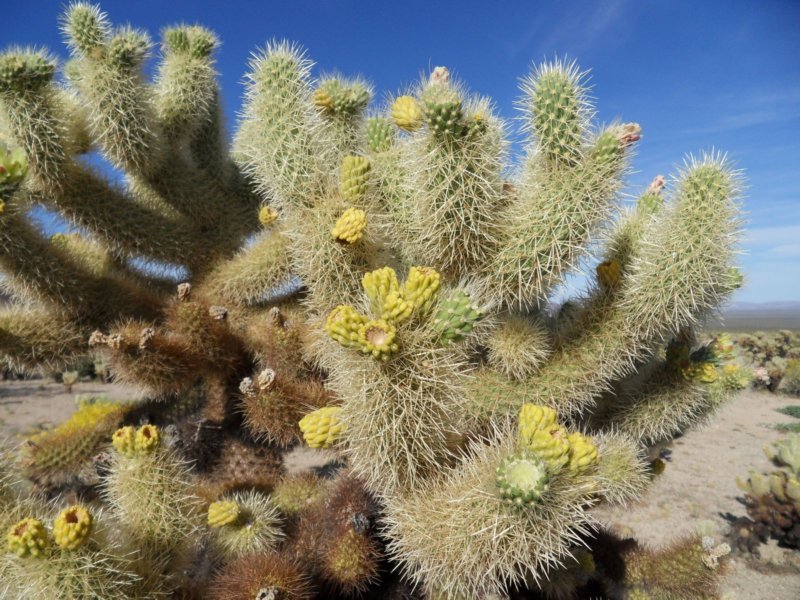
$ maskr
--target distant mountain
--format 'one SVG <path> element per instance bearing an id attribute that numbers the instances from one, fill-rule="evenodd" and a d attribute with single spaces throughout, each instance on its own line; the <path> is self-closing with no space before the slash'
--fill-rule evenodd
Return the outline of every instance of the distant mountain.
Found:
<path id="1" fill-rule="evenodd" d="M 710 329 L 725 329 L 733 331 L 772 330 L 784 329 L 800 330 L 800 301 L 760 302 L 736 302 L 723 309 L 720 316 L 710 319 L 706 326 Z"/>
<path id="2" fill-rule="evenodd" d="M 732 312 L 788 312 L 800 311 L 800 301 L 780 301 L 778 302 L 736 302 L 732 304 L 724 310 L 725 313 Z"/>

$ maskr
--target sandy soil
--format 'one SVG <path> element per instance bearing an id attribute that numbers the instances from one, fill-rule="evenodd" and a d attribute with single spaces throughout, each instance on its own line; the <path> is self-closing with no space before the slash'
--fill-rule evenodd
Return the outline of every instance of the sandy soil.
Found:
<path id="1" fill-rule="evenodd" d="M 791 404 L 800 404 L 800 400 L 749 390 L 738 395 L 705 425 L 676 440 L 670 447 L 666 471 L 656 479 L 646 495 L 639 503 L 624 508 L 598 509 L 596 514 L 601 521 L 621 534 L 631 536 L 656 547 L 678 537 L 699 530 L 720 540 L 728 529 L 723 514 L 745 515 L 744 507 L 736 500 L 741 494 L 734 480 L 751 469 L 767 471 L 771 466 L 761 449 L 783 435 L 774 429 L 775 424 L 796 421 L 774 409 Z M 57 424 L 67 418 L 75 410 L 75 396 L 82 394 L 104 395 L 114 399 L 134 399 L 138 395 L 127 387 L 112 384 L 82 383 L 74 385 L 72 394 L 66 393 L 63 385 L 38 381 L 0 382 L 0 437 L 15 437 Z M 761 559 L 735 557 L 723 586 L 725 598 L 731 600 L 797 600 L 800 596 L 800 552 L 783 550 L 772 545 L 762 548 Z M 285 458 L 290 472 L 319 466 L 336 458 L 329 452 L 299 448 Z"/>
<path id="2" fill-rule="evenodd" d="M 718 412 L 707 425 L 695 429 L 672 443 L 665 472 L 657 477 L 643 499 L 637 504 L 623 508 L 597 510 L 597 517 L 621 534 L 633 536 L 642 542 L 657 546 L 698 530 L 720 539 L 727 531 L 727 522 L 722 518 L 725 513 L 741 516 L 745 515 L 745 509 L 736 499 L 742 495 L 735 482 L 737 476 L 746 476 L 749 469 L 767 472 L 772 465 L 761 450 L 764 446 L 781 438 L 783 434 L 773 428 L 774 424 L 796 422 L 794 418 L 778 413 L 775 409 L 791 404 L 800 404 L 800 400 L 763 392 L 748 391 L 740 394 Z M 797 600 L 800 596 L 800 552 L 780 549 L 772 544 L 761 549 L 761 559 L 734 558 L 723 588 L 727 598 L 741 600 Z"/>
<path id="3" fill-rule="evenodd" d="M 76 409 L 76 399 L 81 395 L 102 396 L 116 400 L 133 400 L 140 397 L 138 393 L 123 385 L 92 382 L 80 382 L 72 386 L 72 392 L 68 393 L 64 385 L 47 380 L 27 380 L 23 381 L 0 381 L 0 439 L 28 434 L 57 425 L 67 419 Z"/>

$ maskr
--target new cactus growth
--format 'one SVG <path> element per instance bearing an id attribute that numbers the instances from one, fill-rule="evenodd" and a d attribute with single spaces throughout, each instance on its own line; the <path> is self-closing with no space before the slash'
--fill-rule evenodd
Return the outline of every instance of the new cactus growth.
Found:
<path id="1" fill-rule="evenodd" d="M 535 455 L 514 455 L 503 460 L 497 470 L 497 484 L 501 497 L 511 503 L 519 505 L 531 505 L 537 503 L 548 489 L 548 478 L 546 465 Z"/>
<path id="2" fill-rule="evenodd" d="M 475 598 L 509 588 L 565 598 L 590 577 L 584 547 L 598 539 L 592 506 L 636 499 L 650 479 L 645 450 L 699 422 L 741 384 L 738 372 L 725 364 L 731 343 L 721 338 L 697 346 L 698 327 L 742 284 L 734 263 L 740 232 L 738 172 L 719 153 L 690 157 L 670 185 L 659 175 L 630 209 L 618 201 L 642 127 L 622 122 L 597 129 L 586 76 L 575 63 L 556 60 L 537 67 L 523 80 L 520 102 L 525 148 L 520 165 L 511 165 L 511 123 L 443 66 L 378 108 L 368 82 L 336 75 L 315 78 L 313 63 L 299 46 L 272 41 L 249 64 L 243 108 L 229 145 L 215 65 L 216 35 L 201 26 L 170 26 L 157 49 L 143 31 L 114 27 L 98 7 L 78 1 L 66 9 L 62 27 L 71 53 L 62 77 L 46 51 L 10 49 L 0 55 L 0 267 L 13 304 L 0 312 L 0 353 L 15 365 L 63 369 L 91 346 L 115 377 L 142 389 L 147 399 L 135 405 L 82 407 L 76 421 L 33 438 L 23 451 L 24 474 L 57 497 L 84 471 L 99 477 L 105 510 L 91 511 L 97 535 L 81 545 L 89 526 L 78 508 L 58 522 L 53 546 L 40 522 L 20 520 L 40 509 L 0 489 L 0 511 L 14 552 L 52 556 L 73 590 L 83 585 L 98 598 L 188 596 L 206 591 L 213 598 L 303 599 L 331 595 L 424 593 L 437 598 Z M 287 474 L 291 449 L 304 438 L 311 447 L 332 447 L 345 471 L 330 483 L 315 475 Z M 12 598 L 53 596 L 55 566 L 25 584 L 25 560 L 0 556 L 1 592 Z M 596 249 L 596 272 L 583 295 L 551 311 L 552 292 Z M 36 200 L 81 231 L 46 237 L 28 216 Z M 789 475 L 750 483 L 786 508 L 798 489 Z M 659 571 L 636 567 L 635 593 L 673 592 Z M 94 149 L 124 175 L 117 184 L 88 167 L 82 155 Z M 181 273 L 180 280 L 140 264 L 165 264 Z"/>

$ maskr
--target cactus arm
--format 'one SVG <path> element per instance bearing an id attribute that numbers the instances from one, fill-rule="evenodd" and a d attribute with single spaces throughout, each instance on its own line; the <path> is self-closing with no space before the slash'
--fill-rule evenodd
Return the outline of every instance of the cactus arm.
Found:
<path id="1" fill-rule="evenodd" d="M 5 360 L 13 366 L 25 369 L 48 368 L 57 368 L 69 363 L 78 355 L 86 353 L 88 349 L 86 341 L 90 332 L 58 313 L 42 309 L 28 309 L 10 308 L 0 312 L 0 354 L 5 356 Z"/>
<path id="2" fill-rule="evenodd" d="M 95 323 L 109 322 L 122 314 L 153 314 L 160 302 L 157 297 L 140 288 L 132 281 L 109 274 L 96 274 L 84 264 L 77 262 L 64 250 L 49 242 L 20 214 L 11 207 L 0 219 L 3 228 L 0 234 L 0 267 L 11 279 L 11 286 L 20 288 L 53 308 L 64 310 Z"/>
<path id="3" fill-rule="evenodd" d="M 696 424 L 717 404 L 707 388 L 708 384 L 687 380 L 679 372 L 662 363 L 655 367 L 655 371 L 639 389 L 629 391 L 613 399 L 610 407 L 603 412 L 601 422 L 610 425 L 615 429 L 646 445 L 650 445 L 666 440 Z"/>
<path id="4" fill-rule="evenodd" d="M 285 43 L 271 43 L 265 52 L 251 60 L 242 120 L 235 142 L 235 147 L 246 172 L 252 176 L 267 197 L 271 197 L 278 208 L 309 205 L 319 193 L 324 182 L 326 171 L 330 172 L 328 158 L 323 151 L 325 144 L 325 126 L 319 111 L 311 102 L 310 62 L 300 50 Z"/>
<path id="5" fill-rule="evenodd" d="M 197 289 L 202 294 L 206 294 L 223 303 L 231 303 L 242 306 L 248 306 L 260 303 L 278 286 L 287 282 L 291 276 L 288 251 L 289 241 L 285 235 L 279 232 L 264 232 L 253 244 L 230 259 L 219 263 L 204 279 Z"/>
<path id="6" fill-rule="evenodd" d="M 428 126 L 411 135 L 407 148 L 409 183 L 414 191 L 409 197 L 411 204 L 406 210 L 411 218 L 410 247 L 405 253 L 412 255 L 414 263 L 431 265 L 453 282 L 471 273 L 484 271 L 496 247 L 496 241 L 500 234 L 500 215 L 506 200 L 501 175 L 507 148 L 503 123 L 492 114 L 490 104 L 484 100 L 462 102 L 459 91 L 445 83 L 430 83 L 419 92 L 423 99 L 436 92 L 427 118 Z M 445 100 L 438 100 L 438 94 L 453 93 L 453 101 L 464 108 L 459 110 L 461 126 L 456 132 L 438 132 L 433 111 Z"/>

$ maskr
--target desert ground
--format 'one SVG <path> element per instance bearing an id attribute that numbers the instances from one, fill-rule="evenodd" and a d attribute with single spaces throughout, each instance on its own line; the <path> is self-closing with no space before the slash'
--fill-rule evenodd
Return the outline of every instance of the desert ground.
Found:
<path id="1" fill-rule="evenodd" d="M 706 423 L 676 440 L 667 447 L 667 467 L 640 502 L 623 508 L 601 508 L 596 511 L 598 519 L 622 535 L 632 535 L 644 543 L 658 546 L 678 537 L 698 530 L 721 541 L 727 530 L 726 512 L 740 517 L 746 513 L 737 499 L 741 494 L 735 483 L 736 476 L 745 476 L 750 468 L 765 472 L 771 466 L 761 448 L 783 436 L 773 427 L 779 423 L 789 423 L 797 420 L 775 411 L 782 406 L 800 404 L 800 400 L 764 392 L 745 391 L 739 394 Z M 135 399 L 137 392 L 116 384 L 78 383 L 69 394 L 61 384 L 31 380 L 0 382 L 0 438 L 20 439 L 25 435 L 54 425 L 66 419 L 75 409 L 75 397 L 82 394 L 101 395 L 116 399 Z M 734 555 L 722 587 L 725 600 L 797 600 L 800 596 L 800 552 L 782 549 L 772 544 L 762 548 L 760 558 Z M 323 464 L 336 457 L 331 453 L 302 448 L 287 456 L 288 469 L 297 470 Z"/>

